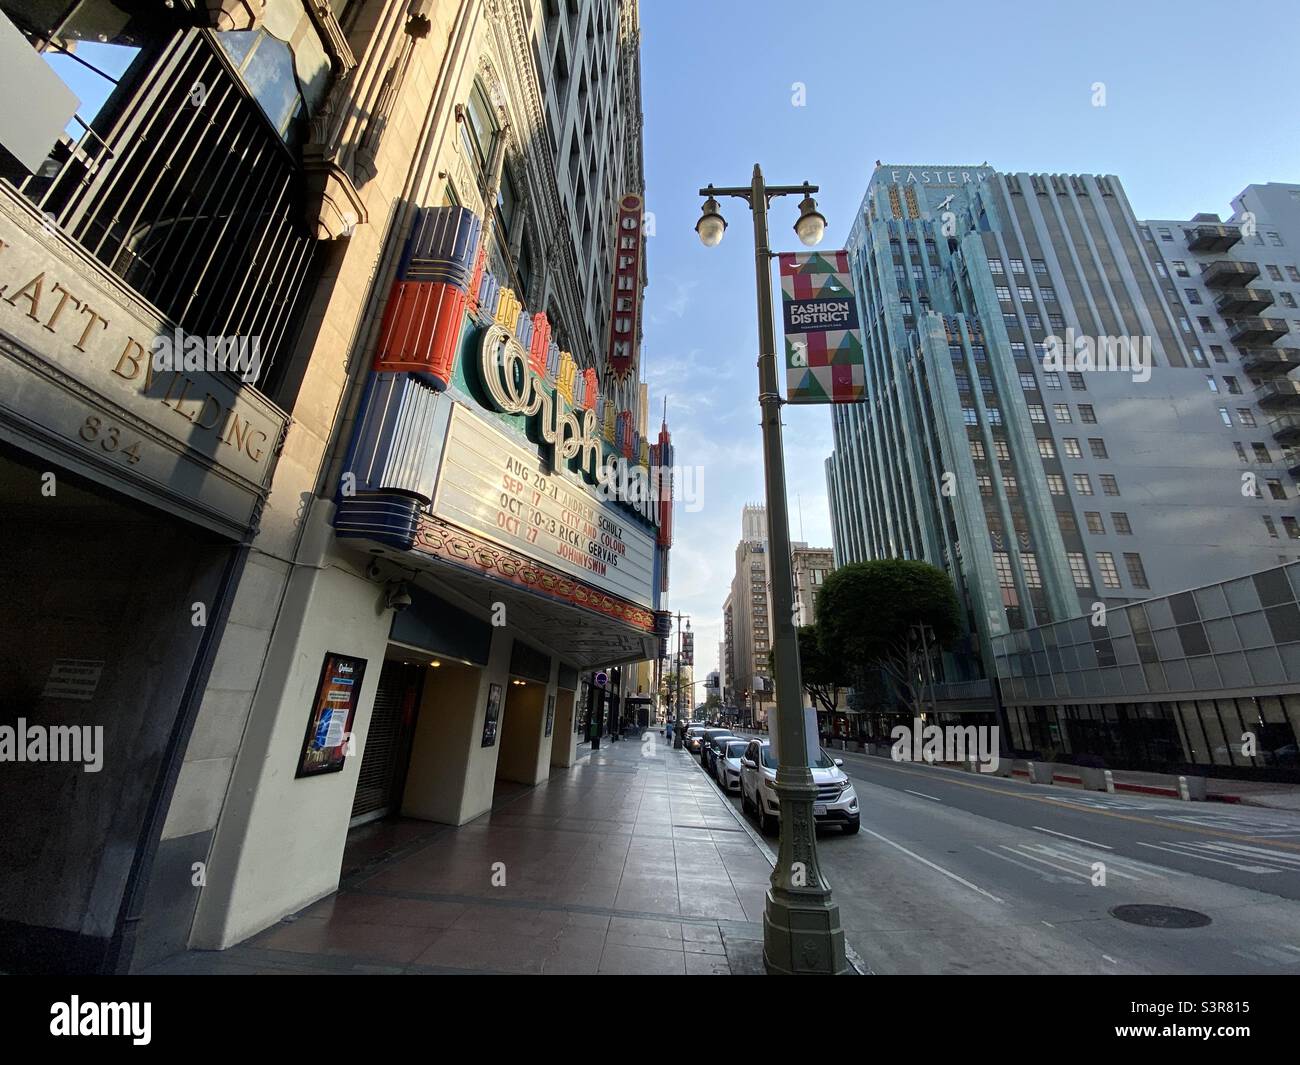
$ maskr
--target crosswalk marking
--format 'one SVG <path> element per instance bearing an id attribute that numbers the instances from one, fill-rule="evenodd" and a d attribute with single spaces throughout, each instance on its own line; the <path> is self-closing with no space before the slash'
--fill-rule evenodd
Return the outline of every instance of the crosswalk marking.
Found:
<path id="1" fill-rule="evenodd" d="M 1259 875 L 1277 874 L 1283 870 L 1257 865 L 1247 865 L 1214 857 L 1198 852 L 1197 848 L 1203 847 L 1204 843 L 1187 843 L 1171 841 L 1164 841 L 1165 845 L 1155 844 L 1139 841 L 1137 845 L 1217 864 L 1228 866 L 1238 870 Z"/>

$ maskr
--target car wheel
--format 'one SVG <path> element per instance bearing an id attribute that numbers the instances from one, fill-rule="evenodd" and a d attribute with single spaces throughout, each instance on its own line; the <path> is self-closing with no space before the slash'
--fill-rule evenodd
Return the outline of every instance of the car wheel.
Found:
<path id="1" fill-rule="evenodd" d="M 742 783 L 740 787 L 741 807 L 744 814 L 748 815 L 750 812 L 750 805 L 747 794 Z"/>
<path id="2" fill-rule="evenodd" d="M 762 833 L 766 835 L 774 835 L 778 833 L 779 827 L 779 821 L 776 816 L 768 813 L 760 807 L 759 809 L 760 825 Z"/>
<path id="3" fill-rule="evenodd" d="M 843 833 L 846 835 L 858 834 L 860 825 L 860 820 L 855 820 L 845 824 L 843 827 Z"/>

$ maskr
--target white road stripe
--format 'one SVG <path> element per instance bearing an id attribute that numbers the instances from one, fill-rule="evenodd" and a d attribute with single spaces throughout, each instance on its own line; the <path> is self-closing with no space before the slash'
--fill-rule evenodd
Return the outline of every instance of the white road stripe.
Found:
<path id="1" fill-rule="evenodd" d="M 1033 828 L 1039 831 L 1094 847 L 1109 851 L 1113 850 L 1113 847 L 1051 830 L 1044 827 L 1034 825 Z"/>
<path id="2" fill-rule="evenodd" d="M 1072 877 L 1077 877 L 1085 881 L 1090 880 L 1089 873 L 1058 865 L 1045 859 L 1006 845 L 1001 845 L 1004 849 L 1028 859 L 1057 870 Z"/>
<path id="3" fill-rule="evenodd" d="M 910 794 L 929 799 L 936 802 L 942 802 L 942 800 L 936 797 L 923 793 L 909 789 L 902 789 L 906 792 Z"/>
<path id="4" fill-rule="evenodd" d="M 1197 845 L 1223 853 L 1230 858 L 1234 856 L 1252 860 L 1265 860 L 1300 868 L 1300 855 L 1286 854 L 1267 849 L 1237 843 L 1214 841 L 1206 841 Z"/>
<path id="5" fill-rule="evenodd" d="M 882 835 L 863 826 L 862 830 L 913 858 L 927 866 L 985 897 L 999 904 L 1005 904 L 1004 900 L 990 893 L 950 871 L 930 861 Z"/>
<path id="6" fill-rule="evenodd" d="M 1138 841 L 1137 845 L 1159 850 L 1203 861 L 1226 865 L 1239 870 L 1261 875 L 1279 873 L 1281 870 L 1257 866 L 1249 866 L 1229 861 L 1225 861 L 1187 850 L 1177 849 L 1172 846 L 1162 846 Z"/>

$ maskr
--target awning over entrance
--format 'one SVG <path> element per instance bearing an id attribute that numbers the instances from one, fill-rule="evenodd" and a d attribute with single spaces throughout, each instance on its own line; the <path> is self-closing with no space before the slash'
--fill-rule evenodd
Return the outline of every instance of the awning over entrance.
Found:
<path id="1" fill-rule="evenodd" d="M 425 574 L 417 583 L 441 593 L 451 591 L 489 611 L 498 603 L 505 605 L 505 623 L 559 658 L 585 669 L 653 659 L 658 648 L 653 612 L 604 593 L 455 526 L 421 514 L 411 550 L 401 550 L 363 534 L 344 537 L 354 546 Z"/>

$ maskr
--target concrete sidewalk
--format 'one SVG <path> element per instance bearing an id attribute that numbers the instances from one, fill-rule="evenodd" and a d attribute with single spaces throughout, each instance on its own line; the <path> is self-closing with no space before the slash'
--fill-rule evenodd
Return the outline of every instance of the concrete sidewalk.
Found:
<path id="1" fill-rule="evenodd" d="M 762 914 L 772 866 L 751 833 L 687 753 L 671 750 L 656 731 L 644 740 L 603 741 L 599 751 L 582 746 L 580 762 L 533 789 L 499 783 L 493 812 L 459 828 L 414 821 L 388 822 L 358 829 L 350 839 L 341 890 L 223 953 L 190 951 L 147 970 L 153 973 L 418 973 L 725 974 L 762 972 Z"/>

